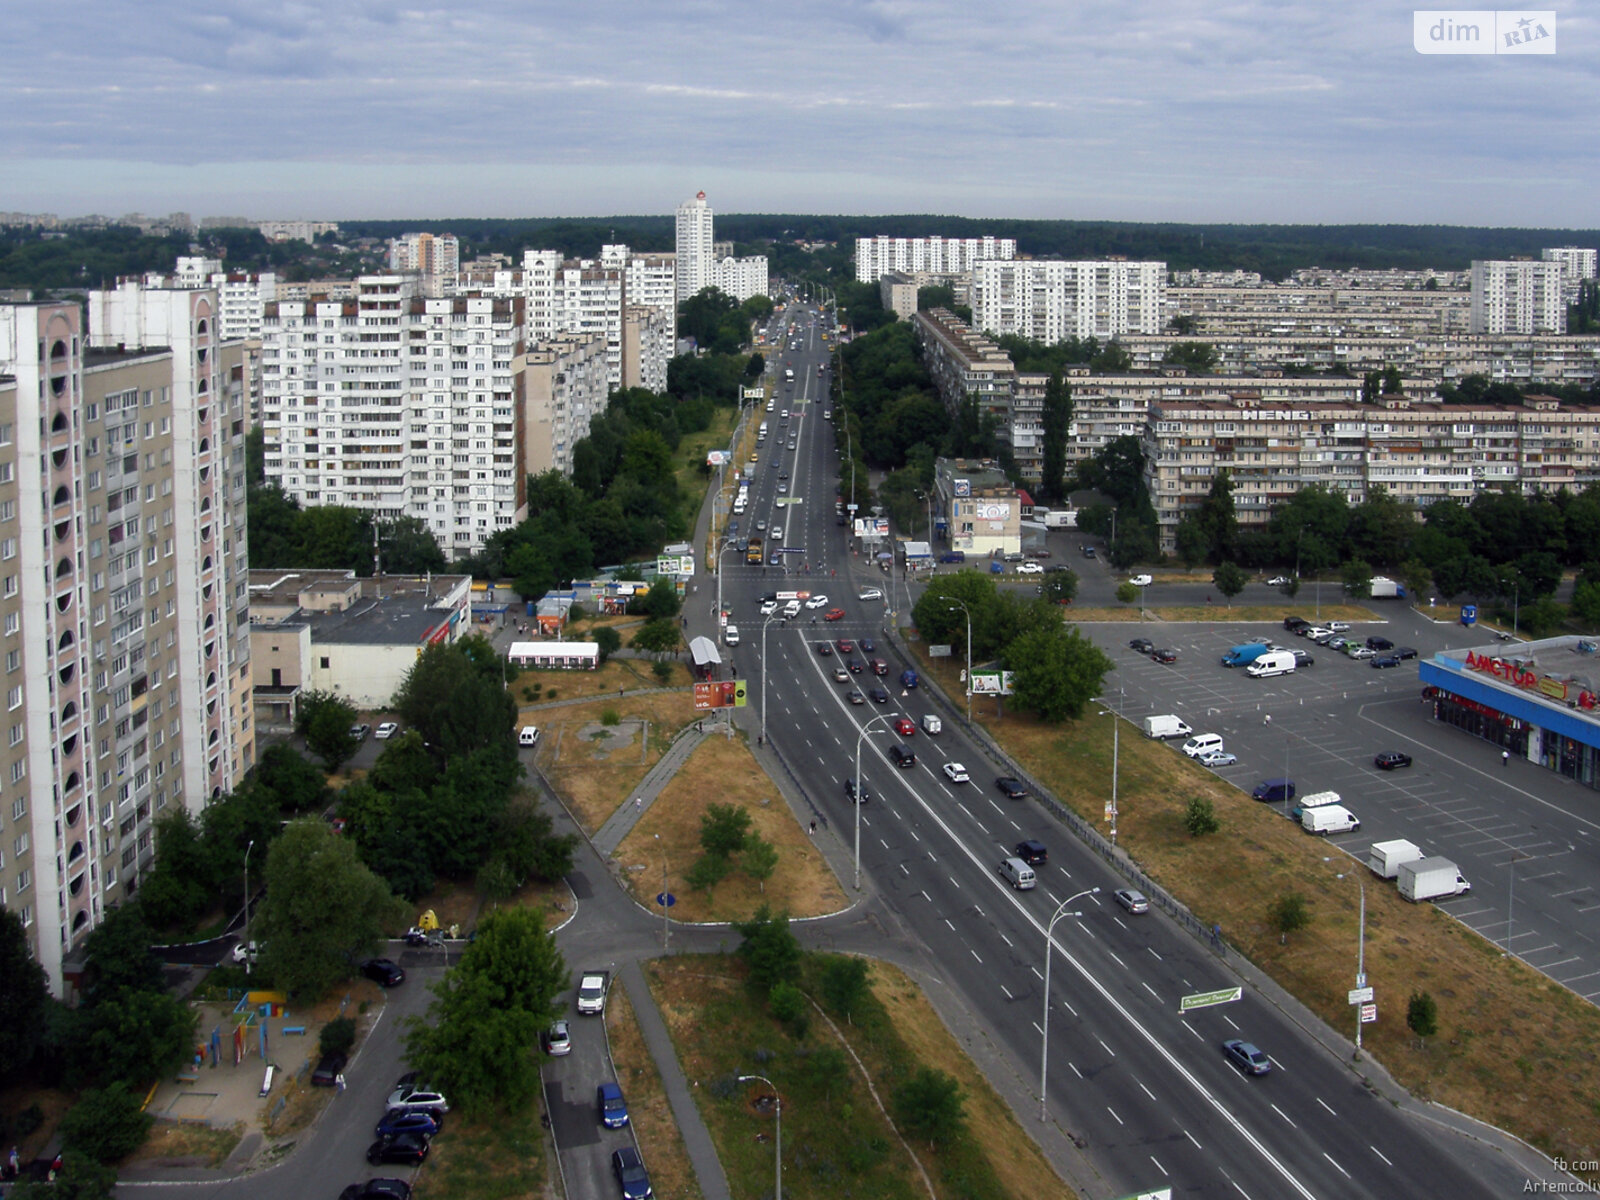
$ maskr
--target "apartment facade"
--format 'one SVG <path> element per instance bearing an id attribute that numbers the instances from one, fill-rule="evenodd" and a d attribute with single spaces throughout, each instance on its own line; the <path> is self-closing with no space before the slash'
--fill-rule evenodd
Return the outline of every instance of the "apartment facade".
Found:
<path id="1" fill-rule="evenodd" d="M 1159 334 L 1165 326 L 1164 301 L 1166 266 L 1163 262 L 1027 260 L 1012 261 L 989 259 L 975 263 L 972 274 L 973 325 L 995 336 L 1013 334 L 1051 344 L 1075 337 L 1109 339 L 1128 334 Z"/>
<path id="2" fill-rule="evenodd" d="M 1563 264 L 1557 261 L 1503 260 L 1474 260 L 1471 265 L 1471 310 L 1470 331 L 1475 334 L 1561 334 L 1566 332 L 1566 311 L 1562 283 Z"/>
<path id="3" fill-rule="evenodd" d="M 390 241 L 388 266 L 391 271 L 419 273 L 424 295 L 437 297 L 454 294 L 460 268 L 459 241 L 453 234 L 408 233 Z"/>
<path id="4" fill-rule="evenodd" d="M 769 269 L 767 256 L 747 256 L 743 257 L 725 257 L 718 260 L 716 266 L 716 287 L 727 295 L 741 303 L 754 297 L 769 295 L 768 273 Z"/>
<path id="5" fill-rule="evenodd" d="M 623 311 L 621 381 L 619 386 L 626 388 L 641 387 L 660 394 L 666 392 L 668 365 L 675 352 L 676 337 L 673 310 L 640 304 L 628 304 Z"/>
<path id="6" fill-rule="evenodd" d="M 571 476 L 573 446 L 589 433 L 591 419 L 605 411 L 608 395 L 605 339 L 598 335 L 560 335 L 527 349 L 524 356 L 525 418 L 522 435 L 522 457 L 525 474 L 536 475 L 552 468 Z"/>
<path id="7" fill-rule="evenodd" d="M 875 283 L 885 273 L 956 275 L 971 272 L 979 261 L 996 259 L 1007 260 L 1016 258 L 1016 240 L 987 236 L 978 238 L 916 237 L 881 236 L 858 238 L 856 242 L 856 278 L 858 282 Z"/>
<path id="8" fill-rule="evenodd" d="M 160 346 L 145 338 L 139 324 L 157 304 L 149 295 L 135 311 L 100 303 L 111 323 L 93 338 L 117 349 L 90 349 L 77 304 L 0 306 L 0 647 L 6 665 L 7 734 L 0 758 L 0 902 L 22 917 L 34 953 L 58 996 L 69 993 L 68 958 L 111 907 L 133 894 L 154 857 L 153 823 L 170 804 L 196 811 L 237 783 L 254 761 L 254 727 L 248 702 L 251 672 L 244 602 L 244 391 L 236 347 L 220 341 L 214 292 L 168 291 Z M 43 470 L 42 487 L 17 488 L 18 477 Z"/>
<path id="9" fill-rule="evenodd" d="M 716 263 L 714 245 L 714 214 L 702 190 L 693 198 L 677 206 L 675 214 L 676 278 L 676 300 L 681 301 L 716 283 Z"/>
<path id="10" fill-rule="evenodd" d="M 1542 249 L 1541 260 L 1560 263 L 1562 273 L 1563 301 L 1569 305 L 1577 302 L 1581 283 L 1597 279 L 1597 258 L 1600 254 L 1595 248 L 1558 247 Z"/>

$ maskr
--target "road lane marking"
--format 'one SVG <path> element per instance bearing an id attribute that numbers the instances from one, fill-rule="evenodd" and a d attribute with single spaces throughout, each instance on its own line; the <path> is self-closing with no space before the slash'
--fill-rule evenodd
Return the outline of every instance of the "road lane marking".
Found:
<path id="1" fill-rule="evenodd" d="M 1386 1165 L 1392 1167 L 1393 1163 L 1374 1146 L 1368 1146 Z"/>
<path id="2" fill-rule="evenodd" d="M 1320 1097 L 1316 1097 L 1316 1102 L 1324 1108 L 1330 1115 L 1337 1116 L 1337 1113 L 1324 1101 Z"/>
<path id="3" fill-rule="evenodd" d="M 1187 1139 L 1199 1150 L 1203 1153 L 1205 1149 L 1201 1145 L 1186 1128 L 1183 1131 Z"/>
<path id="4" fill-rule="evenodd" d="M 975 960 L 981 964 L 983 960 L 981 958 L 976 951 L 969 948 L 969 953 L 971 953 Z"/>
<path id="5" fill-rule="evenodd" d="M 1158 1102 L 1156 1096 L 1151 1092 L 1149 1088 L 1140 1081 L 1136 1081 L 1138 1085 L 1153 1102 Z"/>
<path id="6" fill-rule="evenodd" d="M 1076 1068 L 1075 1064 L 1069 1061 L 1068 1066 L 1081 1081 L 1084 1077 L 1081 1072 Z"/>
<path id="7" fill-rule="evenodd" d="M 1146 948 L 1148 953 L 1155 957 L 1159 961 L 1164 961 L 1161 955 L 1152 948 L 1147 946 Z"/>
<path id="8" fill-rule="evenodd" d="M 998 936 L 1006 943 L 1008 947 L 1014 947 L 1014 944 L 1003 933 L 997 930 Z"/>
<path id="9" fill-rule="evenodd" d="M 1145 981 L 1141 980 L 1141 984 L 1151 995 L 1155 999 L 1160 1003 L 1160 997 L 1150 985 Z"/>
<path id="10" fill-rule="evenodd" d="M 1008 1000 L 1014 1000 L 1015 998 L 1005 985 L 1001 984 L 1001 989 Z"/>
<path id="11" fill-rule="evenodd" d="M 1292 1128 L 1298 1128 L 1295 1122 L 1290 1118 L 1280 1109 L 1276 1103 L 1271 1103 L 1270 1106 L 1286 1123 L 1290 1124 Z"/>
<path id="12" fill-rule="evenodd" d="M 1348 1172 L 1335 1160 L 1325 1151 L 1322 1156 L 1342 1174 L 1347 1180 L 1352 1178 Z"/>
<path id="13" fill-rule="evenodd" d="M 1155 1164 L 1158 1170 L 1160 1170 L 1163 1177 L 1170 1177 L 1169 1174 L 1155 1156 L 1151 1155 L 1150 1158 L 1151 1162 Z"/>
<path id="14" fill-rule="evenodd" d="M 1106 1105 L 1106 1110 L 1117 1122 L 1121 1126 L 1125 1127 L 1125 1124 L 1115 1111 L 1115 1110 Z"/>
<path id="15" fill-rule="evenodd" d="M 1124 969 L 1126 969 L 1126 964 L 1113 952 L 1108 949 L 1106 952 L 1112 959 L 1116 961 L 1118 965 Z"/>
<path id="16" fill-rule="evenodd" d="M 1097 1037 L 1096 1039 L 1109 1056 L 1114 1059 L 1116 1056 L 1109 1046 L 1101 1039 Z"/>

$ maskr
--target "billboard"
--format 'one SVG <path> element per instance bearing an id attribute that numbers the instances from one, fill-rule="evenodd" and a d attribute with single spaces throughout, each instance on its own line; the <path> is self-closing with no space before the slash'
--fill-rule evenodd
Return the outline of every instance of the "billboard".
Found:
<path id="1" fill-rule="evenodd" d="M 888 537 L 888 529 L 889 523 L 887 518 L 857 518 L 855 522 L 855 536 L 859 538 L 872 539 L 883 539 Z"/>
<path id="2" fill-rule="evenodd" d="M 984 673 L 973 672 L 970 682 L 970 691 L 976 695 L 1012 695 L 1013 671 L 1002 672 Z"/>
<path id="3" fill-rule="evenodd" d="M 724 465 L 730 460 L 730 455 L 726 451 L 718 449 L 707 451 L 706 461 L 709 467 L 718 467 Z"/>
<path id="4" fill-rule="evenodd" d="M 693 554 L 684 556 L 659 555 L 657 559 L 657 574 L 665 576 L 692 576 L 695 572 L 695 564 Z"/>
<path id="5" fill-rule="evenodd" d="M 694 684 L 694 707 L 697 711 L 731 707 L 746 707 L 746 683 L 742 679 L 733 681 L 699 682 Z"/>

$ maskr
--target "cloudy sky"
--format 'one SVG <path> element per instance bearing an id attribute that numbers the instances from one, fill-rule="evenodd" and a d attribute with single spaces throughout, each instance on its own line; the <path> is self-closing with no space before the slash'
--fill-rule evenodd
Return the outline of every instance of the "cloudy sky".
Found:
<path id="1" fill-rule="evenodd" d="M 514 0 L 435 8 L 380 1 L 0 0 L 0 210 L 340 218 L 563 215 L 663 212 L 703 188 L 719 212 L 953 213 L 958 215 L 1190 221 L 1411 222 L 1596 227 L 1600 176 L 1594 136 L 1600 44 L 1594 20 L 1570 2 L 1556 9 L 1556 55 L 1420 56 L 1413 48 L 1413 9 L 1363 0 L 1247 4 L 1216 0 L 1151 0 L 1143 4 L 956 0 L 809 0 L 761 4 L 724 0 Z"/>

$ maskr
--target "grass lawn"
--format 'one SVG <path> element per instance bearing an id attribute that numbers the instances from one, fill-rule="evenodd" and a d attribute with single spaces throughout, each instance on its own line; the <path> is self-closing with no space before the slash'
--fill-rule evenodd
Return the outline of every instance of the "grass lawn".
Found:
<path id="1" fill-rule="evenodd" d="M 737 1075 L 754 1073 L 771 1079 L 782 1099 L 784 1193 L 804 1200 L 856 1196 L 887 1200 L 927 1196 L 930 1181 L 936 1197 L 968 1197 L 1071 1196 L 914 987 L 901 973 L 881 963 L 870 962 L 871 995 L 846 1022 L 809 1007 L 802 1036 L 774 1020 L 747 987 L 743 963 L 733 956 L 690 956 L 650 962 L 646 972 L 736 1197 L 769 1195 L 774 1173 L 773 1119 L 766 1084 L 739 1084 Z M 885 1112 L 901 1084 L 922 1066 L 943 1069 L 960 1082 L 964 1098 L 965 1130 L 934 1145 L 903 1140 Z M 817 974 L 833 956 L 807 955 L 800 986 L 808 996 L 817 996 Z"/>
<path id="2" fill-rule="evenodd" d="M 623 986 L 612 987 L 605 1008 L 604 1021 L 617 1080 L 627 1100 L 630 1121 L 651 1178 L 652 1189 L 659 1200 L 699 1200 L 703 1196 L 659 1074 L 640 1033 L 631 1000 Z"/>
<path id="3" fill-rule="evenodd" d="M 666 687 L 686 687 L 693 683 L 691 672 L 681 663 L 671 663 L 672 672 L 664 682 L 654 674 L 652 661 L 628 658 L 612 658 L 594 671 L 540 670 L 522 670 L 510 684 L 512 694 L 519 704 L 578 700 L 614 695 L 619 692 Z M 539 724 L 539 716 L 525 713 L 521 718 Z"/>
<path id="4" fill-rule="evenodd" d="M 1600 1099 L 1593 1088 L 1600 1055 L 1600 1011 L 1433 908 L 1402 901 L 1395 887 L 1320 839 L 1307 835 L 1276 808 L 1258 803 L 1165 745 L 1147 741 L 1130 722 L 1122 728 L 1119 769 L 1119 844 L 1206 925 L 1221 924 L 1226 938 L 1336 1029 L 1353 1036 L 1353 1015 L 1345 1000 L 1355 973 L 1359 896 L 1353 871 L 1367 887 L 1366 968 L 1379 1005 L 1379 1020 L 1364 1030 L 1364 1048 L 1416 1095 L 1443 1103 L 1513 1132 L 1546 1153 L 1585 1163 L 1600 1159 Z M 986 701 L 973 714 L 1008 751 L 1077 813 L 1104 830 L 1103 808 L 1110 795 L 1112 722 L 1089 717 L 1056 728 L 1010 711 L 997 723 Z M 1293 890 L 1305 896 L 1313 923 L 1283 944 L 1267 918 L 1272 903 Z M 1421 1049 L 1404 1023 L 1408 999 L 1420 991 L 1437 1002 L 1440 1033 Z M 1219 834 L 1195 840 L 1182 827 L 1183 808 L 1191 796 L 1209 797 L 1223 826 Z M 952 658 L 923 664 L 953 695 L 961 692 Z"/>
<path id="5" fill-rule="evenodd" d="M 687 922 L 749 919 L 763 902 L 798 918 L 843 910 L 849 901 L 809 835 L 750 754 L 742 737 L 708 736 L 616 850 L 616 858 L 624 867 L 623 877 L 635 898 L 650 908 L 662 885 L 662 857 L 668 864 L 668 888 L 677 898 L 672 917 Z M 752 815 L 751 830 L 776 847 L 779 856 L 775 872 L 762 886 L 737 868 L 710 892 L 690 889 L 683 876 L 702 854 L 699 843 L 701 817 L 710 803 L 738 804 Z"/>
<path id="6" fill-rule="evenodd" d="M 413 1196 L 418 1200 L 542 1200 L 548 1193 L 548 1144 L 539 1117 L 537 1100 L 520 1110 L 490 1112 L 469 1119 L 451 1112 L 445 1129 L 433 1145 L 426 1166 L 415 1175 Z M 390 1169 L 389 1174 L 403 1174 L 400 1170 Z"/>
<path id="7" fill-rule="evenodd" d="M 244 1128 L 238 1124 L 223 1128 L 215 1128 L 202 1124 L 157 1119 L 142 1147 L 119 1165 L 149 1167 L 168 1165 L 217 1167 L 227 1159 L 242 1138 Z"/>
<path id="8" fill-rule="evenodd" d="M 539 764 L 584 829 L 592 835 L 626 799 L 661 756 L 670 737 L 696 718 L 692 693 L 682 692 L 610 696 L 583 704 L 541 711 L 535 715 L 542 728 Z M 649 721 L 648 745 L 643 745 L 641 721 Z M 616 716 L 617 724 L 606 724 L 608 713 Z"/>

